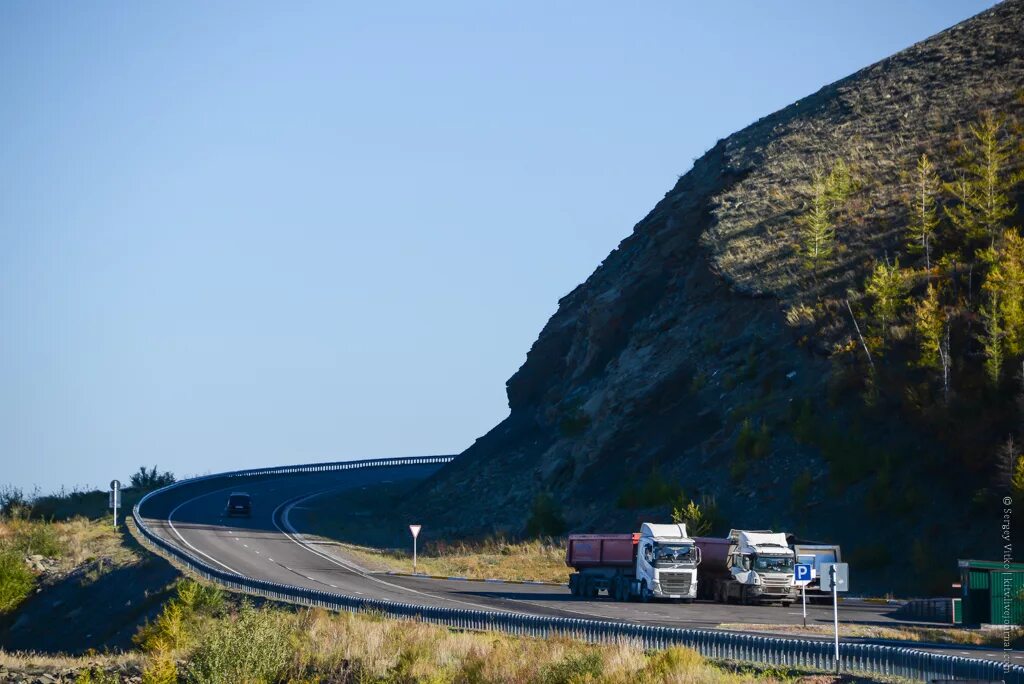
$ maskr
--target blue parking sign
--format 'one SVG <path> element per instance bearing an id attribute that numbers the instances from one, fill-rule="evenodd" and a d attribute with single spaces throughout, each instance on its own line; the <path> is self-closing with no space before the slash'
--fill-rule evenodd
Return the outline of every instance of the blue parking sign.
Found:
<path id="1" fill-rule="evenodd" d="M 806 584 L 810 582 L 812 578 L 812 566 L 809 564 L 795 564 L 795 575 L 794 579 L 796 583 Z"/>

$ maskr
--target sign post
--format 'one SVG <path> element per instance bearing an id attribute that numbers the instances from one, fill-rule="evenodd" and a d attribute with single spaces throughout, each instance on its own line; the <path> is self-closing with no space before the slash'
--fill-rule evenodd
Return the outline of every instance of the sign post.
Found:
<path id="1" fill-rule="evenodd" d="M 848 564 L 842 563 L 828 563 L 824 565 L 822 575 L 827 574 L 833 596 L 835 641 L 834 642 L 835 669 L 838 674 L 840 670 L 839 641 L 838 618 L 838 599 L 837 595 L 839 591 L 848 592 Z"/>
<path id="2" fill-rule="evenodd" d="M 412 524 L 408 526 L 413 537 L 413 574 L 416 574 L 417 564 L 417 538 L 422 526 L 418 524 Z"/>
<path id="3" fill-rule="evenodd" d="M 109 508 L 113 509 L 113 524 L 115 531 L 117 527 L 117 510 L 120 505 L 120 490 L 121 484 L 117 479 L 111 481 L 110 486 Z"/>
<path id="4" fill-rule="evenodd" d="M 796 584 L 800 585 L 801 590 L 803 613 L 803 625 L 806 629 L 807 624 L 806 620 L 807 616 L 806 609 L 806 585 L 812 580 L 812 566 L 809 564 L 800 563 L 795 566 L 795 574 L 794 579 Z"/>

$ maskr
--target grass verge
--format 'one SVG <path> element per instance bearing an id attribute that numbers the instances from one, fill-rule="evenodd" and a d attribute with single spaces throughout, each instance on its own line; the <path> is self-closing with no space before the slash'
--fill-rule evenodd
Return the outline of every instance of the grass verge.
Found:
<path id="1" fill-rule="evenodd" d="M 177 598 L 168 602 L 159 617 L 140 631 L 136 640 L 146 656 L 144 681 L 153 683 L 190 682 L 429 682 L 433 684 L 539 682 L 547 684 L 653 682 L 833 682 L 832 676 L 755 668 L 707 660 L 692 650 L 678 647 L 653 652 L 628 641 L 598 646 L 566 638 L 518 638 L 492 633 L 460 632 L 415 621 L 388 619 L 372 614 L 334 613 L 265 604 L 259 607 L 244 599 L 237 602 L 223 593 L 190 580 L 181 581 Z"/>
<path id="2" fill-rule="evenodd" d="M 900 625 L 886 626 L 840 623 L 840 637 L 862 638 L 899 641 L 1002 647 L 1003 643 L 1003 630 L 988 630 L 948 627 L 927 627 L 912 625 Z M 731 623 L 722 623 L 718 628 L 741 631 L 757 631 L 812 636 L 829 636 L 835 634 L 832 625 L 810 625 L 806 628 L 800 625 Z M 1018 646 L 1024 643 L 1024 628 L 1015 628 L 1012 635 L 1013 643 Z"/>
<path id="3" fill-rule="evenodd" d="M 478 542 L 462 542 L 455 544 L 429 543 L 417 555 L 417 572 L 433 575 L 465 577 L 475 579 L 490 579 L 523 580 L 565 583 L 570 572 L 565 563 L 564 546 L 554 539 L 514 542 L 501 539 L 489 539 Z M 339 543 L 335 548 L 364 567 L 376 571 L 412 572 L 412 551 L 385 550 Z"/>

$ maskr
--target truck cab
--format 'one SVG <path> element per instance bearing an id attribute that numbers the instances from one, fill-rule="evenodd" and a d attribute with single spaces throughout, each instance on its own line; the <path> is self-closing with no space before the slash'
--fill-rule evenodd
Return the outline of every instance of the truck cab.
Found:
<path id="1" fill-rule="evenodd" d="M 700 551 L 688 535 L 684 524 L 665 524 L 643 523 L 639 540 L 636 579 L 641 582 L 640 592 L 646 587 L 652 597 L 690 601 L 696 597 L 697 581 L 697 567 L 700 562 Z"/>
<path id="2" fill-rule="evenodd" d="M 728 559 L 728 568 L 736 584 L 727 587 L 725 600 L 735 597 L 743 603 L 757 601 L 769 602 L 777 601 L 786 606 L 797 598 L 794 577 L 795 553 L 789 546 L 785 534 L 768 531 L 753 531 L 731 530 L 728 538 L 730 543 Z"/>

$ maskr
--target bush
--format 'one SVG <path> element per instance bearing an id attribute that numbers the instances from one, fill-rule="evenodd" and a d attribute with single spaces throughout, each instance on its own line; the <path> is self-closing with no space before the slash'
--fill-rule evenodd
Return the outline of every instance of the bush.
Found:
<path id="1" fill-rule="evenodd" d="M 583 653 L 571 654 L 562 659 L 551 664 L 543 672 L 541 680 L 545 684 L 580 684 L 584 682 L 590 682 L 599 681 L 603 672 L 604 665 L 601 653 L 595 650 L 590 650 Z"/>
<path id="2" fill-rule="evenodd" d="M 232 684 L 238 682 L 276 682 L 282 677 L 290 661 L 290 631 L 281 616 L 270 609 L 256 609 L 247 601 L 242 604 L 236 619 L 218 621 L 193 654 L 187 669 L 188 680 L 200 684 Z"/>
<path id="3" fill-rule="evenodd" d="M 672 512 L 672 519 L 673 523 L 685 523 L 689 536 L 705 536 L 711 532 L 714 524 L 713 517 L 713 513 L 706 512 L 701 506 L 692 501 L 688 501 L 685 505 L 681 505 L 674 508 Z"/>
<path id="4" fill-rule="evenodd" d="M 681 486 L 670 481 L 663 477 L 656 467 L 651 470 L 647 479 L 639 485 L 634 481 L 628 483 L 619 495 L 617 502 L 618 507 L 626 509 L 648 508 L 667 505 L 672 505 L 678 500 L 685 497 Z"/>
<path id="5" fill-rule="evenodd" d="M 794 510 L 800 509 L 806 506 L 808 501 L 812 482 L 812 475 L 810 470 L 804 470 L 801 474 L 794 479 L 791 489 L 791 505 Z"/>
<path id="6" fill-rule="evenodd" d="M 541 492 L 535 498 L 531 508 L 531 513 L 526 525 L 525 532 L 529 537 L 552 536 L 559 536 L 564 534 L 567 526 L 557 503 L 549 492 Z"/>
<path id="7" fill-rule="evenodd" d="M 175 477 L 171 472 L 167 471 L 159 473 L 155 464 L 148 472 L 145 467 L 141 466 L 138 471 L 130 476 L 130 487 L 143 490 L 153 490 L 171 484 L 175 482 Z"/>
<path id="8" fill-rule="evenodd" d="M 34 577 L 24 561 L 21 554 L 14 550 L 8 549 L 0 552 L 0 615 L 9 612 L 17 607 L 32 591 L 34 584 Z"/>

